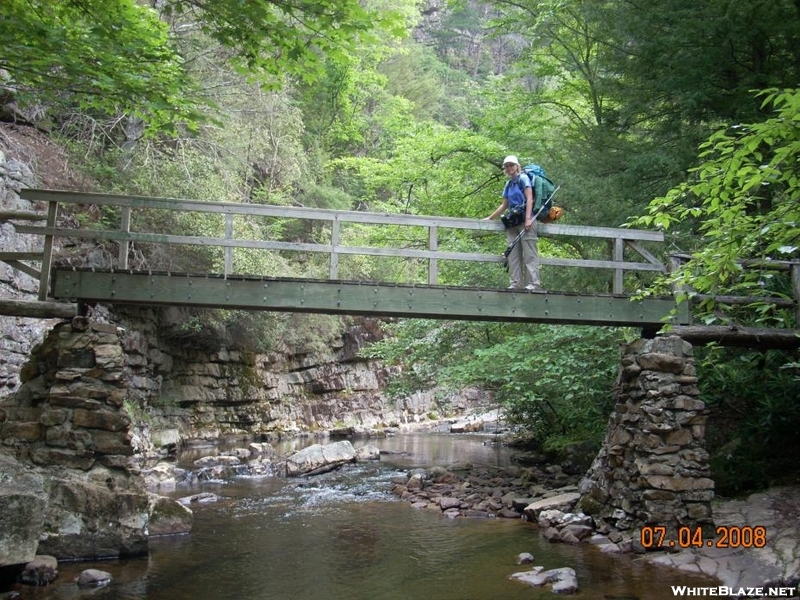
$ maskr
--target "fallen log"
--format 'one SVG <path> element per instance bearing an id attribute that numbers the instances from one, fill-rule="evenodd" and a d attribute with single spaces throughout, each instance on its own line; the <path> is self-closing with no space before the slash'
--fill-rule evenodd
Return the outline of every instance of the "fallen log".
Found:
<path id="1" fill-rule="evenodd" d="M 792 350 L 800 348 L 800 330 L 730 326 L 711 326 L 689 325 L 687 326 L 675 326 L 661 335 L 675 335 L 695 345 L 714 343 L 724 346 L 751 348 L 761 350 L 773 349 Z"/>
<path id="2" fill-rule="evenodd" d="M 48 301 L 28 301 L 22 300 L 0 299 L 0 315 L 19 317 L 40 318 L 59 318 L 70 319 L 78 315 L 77 305 L 73 303 L 67 303 Z"/>

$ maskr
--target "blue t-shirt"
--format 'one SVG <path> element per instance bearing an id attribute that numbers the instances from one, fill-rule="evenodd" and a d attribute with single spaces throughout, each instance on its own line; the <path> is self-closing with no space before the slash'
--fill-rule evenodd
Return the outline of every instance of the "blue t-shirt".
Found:
<path id="1" fill-rule="evenodd" d="M 507 199 L 509 208 L 526 203 L 526 198 L 521 188 L 528 188 L 533 187 L 529 178 L 523 171 L 518 176 L 508 180 L 503 191 L 503 198 Z"/>

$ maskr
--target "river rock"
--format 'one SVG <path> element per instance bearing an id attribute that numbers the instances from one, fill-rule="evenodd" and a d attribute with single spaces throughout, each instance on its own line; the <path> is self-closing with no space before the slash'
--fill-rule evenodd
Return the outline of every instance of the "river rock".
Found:
<path id="1" fill-rule="evenodd" d="M 58 562 L 55 557 L 48 555 L 37 555 L 32 562 L 27 563 L 20 577 L 22 583 L 34 586 L 45 586 L 53 582 L 58 577 Z"/>
<path id="2" fill-rule="evenodd" d="M 194 461 L 194 466 L 199 469 L 220 466 L 236 466 L 241 464 L 240 458 L 236 456 L 224 455 L 218 456 L 209 456 L 203 457 Z"/>
<path id="3" fill-rule="evenodd" d="M 574 569 L 568 567 L 546 570 L 541 566 L 537 566 L 529 571 L 513 573 L 509 578 L 536 587 L 540 587 L 548 584 L 552 584 L 551 590 L 555 593 L 568 594 L 572 594 L 578 591 L 577 577 Z"/>
<path id="4" fill-rule="evenodd" d="M 130 480 L 122 475 L 96 467 L 91 473 L 92 478 L 85 481 L 65 473 L 68 477 L 64 479 L 53 477 L 50 482 L 49 505 L 38 549 L 40 553 L 53 555 L 66 560 L 91 560 L 125 555 L 130 556 L 147 554 L 148 495 L 138 481 Z"/>
<path id="5" fill-rule="evenodd" d="M 525 507 L 537 500 L 531 496 L 535 493 L 550 493 L 548 503 L 553 502 L 557 505 L 561 505 L 565 496 L 569 495 L 574 501 L 574 485 L 547 491 L 544 487 L 529 485 L 533 481 L 546 481 L 548 476 L 534 467 L 520 467 L 512 465 L 504 468 L 477 466 L 464 463 L 450 465 L 448 469 L 438 466 L 425 470 L 417 468 L 409 471 L 406 476 L 393 480 L 393 493 L 418 508 L 439 509 L 448 516 L 515 518 L 521 518 Z"/>
<path id="6" fill-rule="evenodd" d="M 360 461 L 375 460 L 379 460 L 381 452 L 380 449 L 373 445 L 367 445 L 359 447 L 356 451 L 355 456 L 356 460 Z"/>
<path id="7" fill-rule="evenodd" d="M 220 501 L 218 500 L 222 499 L 217 495 L 213 493 L 209 492 L 205 492 L 196 494 L 178 499 L 178 502 L 183 505 L 187 506 L 194 503 L 203 504 Z"/>
<path id="8" fill-rule="evenodd" d="M 193 520 L 193 512 L 183 504 L 163 496 L 152 495 L 151 500 L 148 527 L 149 536 L 155 536 L 185 534 L 191 531 Z"/>
<path id="9" fill-rule="evenodd" d="M 534 561 L 534 557 L 531 553 L 523 552 L 518 555 L 516 561 L 516 565 L 528 564 L 532 564 Z"/>
<path id="10" fill-rule="evenodd" d="M 176 447 L 181 444 L 181 436 L 178 429 L 173 428 L 171 429 L 153 430 L 150 435 L 154 447 L 158 448 L 175 446 Z"/>
<path id="11" fill-rule="evenodd" d="M 145 479 L 145 485 L 148 490 L 155 491 L 170 491 L 175 490 L 178 484 L 191 484 L 196 482 L 196 477 L 195 473 L 175 466 L 175 464 L 162 462 L 148 469 L 143 469 L 142 474 Z"/>
<path id="12" fill-rule="evenodd" d="M 465 420 L 451 424 L 450 429 L 450 433 L 461 433 L 478 432 L 483 430 L 483 423 L 479 421 Z"/>
<path id="13" fill-rule="evenodd" d="M 573 492 L 569 492 L 534 502 L 527 506 L 524 510 L 525 515 L 532 521 L 538 521 L 539 514 L 543 511 L 552 509 L 564 511 L 569 511 L 578 501 L 581 497 L 579 493 Z"/>
<path id="14" fill-rule="evenodd" d="M 355 450 L 350 441 L 340 441 L 326 445 L 315 444 L 295 453 L 286 460 L 286 468 L 287 476 L 298 476 L 311 473 L 323 469 L 332 469 L 349 462 L 353 462 L 356 457 Z"/>
<path id="15" fill-rule="evenodd" d="M 111 574 L 107 572 L 95 569 L 88 569 L 81 572 L 81 574 L 75 579 L 78 586 L 83 588 L 96 587 L 101 587 L 107 585 L 111 582 L 112 578 Z"/>
<path id="16" fill-rule="evenodd" d="M 274 453 L 274 449 L 271 444 L 266 442 L 256 443 L 255 442 L 248 445 L 251 456 L 272 456 Z"/>

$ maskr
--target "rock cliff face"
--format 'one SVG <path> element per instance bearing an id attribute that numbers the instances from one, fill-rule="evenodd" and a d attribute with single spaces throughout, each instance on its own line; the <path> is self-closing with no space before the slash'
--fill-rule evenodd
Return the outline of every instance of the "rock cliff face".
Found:
<path id="1" fill-rule="evenodd" d="M 127 378 L 130 386 L 127 396 L 130 408 L 141 425 L 151 433 L 148 437 L 157 445 L 161 439 L 175 440 L 176 434 L 183 440 L 219 438 L 229 436 L 272 437 L 303 432 L 320 432 L 340 428 L 372 428 L 423 420 L 438 409 L 432 393 L 418 393 L 410 397 L 389 401 L 383 391 L 397 371 L 377 361 L 359 358 L 360 349 L 379 335 L 374 322 L 360 321 L 355 323 L 322 354 L 278 352 L 258 354 L 223 347 L 217 350 L 199 350 L 189 337 L 178 339 L 165 333 L 164 314 L 149 309 L 119 308 L 112 319 L 121 327 L 121 342 L 125 357 Z M 459 396 L 450 400 L 449 408 L 462 408 L 476 398 Z"/>
<path id="2" fill-rule="evenodd" d="M 35 319 L 0 317 L 0 397 L 15 390 L 19 384 L 18 373 L 32 345 L 40 341 L 53 322 Z M 30 202 L 20 199 L 18 193 L 22 188 L 35 186 L 39 182 L 27 164 L 6 154 L 0 144 L 0 210 L 19 211 L 32 211 L 36 209 Z M 22 272 L 13 269 L 4 262 L 0 262 L 0 295 L 12 299 L 26 299 L 35 298 L 38 291 L 38 281 Z M 0 223 L 0 252 L 32 252 L 41 250 L 34 238 L 15 234 L 13 225 L 6 223 Z"/>

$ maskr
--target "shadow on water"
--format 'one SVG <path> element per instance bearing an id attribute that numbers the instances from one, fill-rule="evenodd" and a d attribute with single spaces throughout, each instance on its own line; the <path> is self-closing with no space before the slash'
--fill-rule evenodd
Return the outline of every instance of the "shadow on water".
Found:
<path id="1" fill-rule="evenodd" d="M 307 480 L 241 479 L 225 483 L 207 483 L 174 496 L 211 490 L 224 498 L 221 502 L 196 507 L 192 535 L 152 539 L 150 557 L 132 560 L 60 565 L 59 581 L 46 588 L 23 590 L 23 600 L 76 600 L 90 597 L 105 600 L 313 600 L 532 600 L 555 597 L 547 588 L 534 588 L 508 579 L 510 574 L 530 568 L 515 565 L 517 554 L 530 551 L 544 568 L 573 567 L 578 575 L 581 599 L 634 598 L 656 600 L 672 597 L 671 585 L 713 586 L 710 580 L 645 565 L 630 556 L 608 557 L 589 545 L 551 544 L 542 538 L 535 526 L 522 520 L 447 518 L 437 511 L 413 509 L 390 494 L 391 481 L 401 469 L 467 460 L 482 464 L 507 465 L 509 451 L 484 444 L 485 438 L 445 436 L 399 436 L 378 442 L 383 449 L 394 451 L 378 464 L 357 465 Z M 115 581 L 108 587 L 84 592 L 69 581 L 83 569 L 93 567 L 111 572 Z"/>

